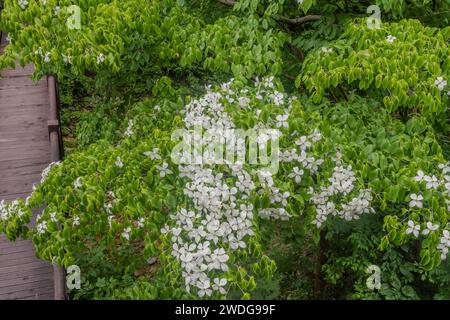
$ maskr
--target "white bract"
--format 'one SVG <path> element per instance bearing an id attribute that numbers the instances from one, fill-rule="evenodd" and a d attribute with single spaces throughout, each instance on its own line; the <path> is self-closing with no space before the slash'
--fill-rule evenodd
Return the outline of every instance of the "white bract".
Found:
<path id="1" fill-rule="evenodd" d="M 386 41 L 389 43 L 393 43 L 397 38 L 395 36 L 389 35 L 386 37 Z"/>
<path id="2" fill-rule="evenodd" d="M 415 194 L 411 194 L 410 196 L 411 200 L 409 203 L 410 208 L 411 207 L 415 207 L 422 208 L 423 206 L 423 196 L 419 194 L 420 195 Z"/>
<path id="3" fill-rule="evenodd" d="M 419 235 L 420 229 L 421 229 L 419 224 L 416 225 L 412 220 L 409 220 L 408 223 L 407 222 L 409 228 L 406 229 L 406 234 L 412 234 L 417 238 Z"/>
<path id="4" fill-rule="evenodd" d="M 447 85 L 447 81 L 441 76 L 437 77 L 437 78 L 434 83 L 438 88 L 439 91 L 443 91 L 444 89 Z"/>

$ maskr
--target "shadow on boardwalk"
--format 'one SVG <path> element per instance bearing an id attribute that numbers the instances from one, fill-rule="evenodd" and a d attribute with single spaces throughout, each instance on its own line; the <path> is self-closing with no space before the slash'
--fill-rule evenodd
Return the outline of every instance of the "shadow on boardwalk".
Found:
<path id="1" fill-rule="evenodd" d="M 0 199 L 10 200 L 20 197 L 25 198 L 31 193 L 33 184 L 40 181 L 42 171 L 50 161 L 49 136 L 47 122 L 49 114 L 49 96 L 46 78 L 35 84 L 30 80 L 30 76 L 33 71 L 33 67 L 29 65 L 24 68 L 17 66 L 15 70 L 9 69 L 1 72 L 0 85 Z M 18 240 L 13 243 L 8 241 L 4 236 L 0 235 L 0 299 L 53 299 L 54 295 L 53 272 L 52 266 L 46 262 L 38 259 L 35 255 L 34 248 L 30 240 Z M 3 33 L 0 51 L 5 42 Z"/>

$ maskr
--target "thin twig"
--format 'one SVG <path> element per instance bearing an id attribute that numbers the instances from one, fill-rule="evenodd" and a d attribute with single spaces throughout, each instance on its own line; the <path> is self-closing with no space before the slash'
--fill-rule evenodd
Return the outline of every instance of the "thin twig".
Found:
<path id="1" fill-rule="evenodd" d="M 297 25 L 302 24 L 309 21 L 314 21 L 319 20 L 321 19 L 321 15 L 308 15 L 306 16 L 294 18 L 288 18 L 284 16 L 277 16 L 278 19 L 284 22 L 291 24 Z"/>
<path id="2" fill-rule="evenodd" d="M 321 15 L 309 15 L 301 17 L 294 18 L 290 18 L 283 16 L 278 15 L 274 17 L 276 18 L 276 19 L 290 24 L 297 25 L 305 23 L 305 22 L 319 20 L 321 19 Z M 237 3 L 236 2 L 235 0 L 216 0 L 221 3 L 232 6 Z"/>

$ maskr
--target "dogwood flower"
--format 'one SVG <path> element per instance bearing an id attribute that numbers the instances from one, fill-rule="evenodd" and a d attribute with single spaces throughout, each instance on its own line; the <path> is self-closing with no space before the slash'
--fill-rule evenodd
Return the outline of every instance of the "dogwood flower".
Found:
<path id="1" fill-rule="evenodd" d="M 277 115 L 276 118 L 277 123 L 276 124 L 277 128 L 286 127 L 286 129 L 289 125 L 287 121 L 289 116 L 288 114 L 283 114 L 285 115 Z"/>
<path id="2" fill-rule="evenodd" d="M 131 227 L 126 227 L 128 228 L 125 228 L 121 235 L 122 235 L 122 237 L 129 241 L 130 239 L 130 237 Z"/>
<path id="3" fill-rule="evenodd" d="M 166 162 L 164 162 L 162 166 L 156 165 L 156 167 L 160 172 L 160 176 L 161 178 L 166 176 L 168 174 L 172 174 L 173 172 L 169 169 L 168 168 L 168 163 Z"/>
<path id="4" fill-rule="evenodd" d="M 44 234 L 47 230 L 47 221 L 42 221 L 41 223 L 37 224 L 37 225 L 36 229 L 38 234 L 40 235 Z"/>
<path id="5" fill-rule="evenodd" d="M 294 167 L 293 170 L 294 171 L 287 176 L 290 178 L 294 178 L 296 183 L 300 183 L 302 179 L 302 177 L 304 173 L 305 172 L 297 167 Z"/>
<path id="6" fill-rule="evenodd" d="M 417 174 L 414 179 L 416 180 L 414 181 L 420 182 L 424 180 L 425 178 L 424 172 L 422 170 L 418 170 L 417 173 Z"/>
<path id="7" fill-rule="evenodd" d="M 435 231 L 439 229 L 439 225 L 438 224 L 434 224 L 431 222 L 427 222 L 426 225 L 426 227 L 422 232 L 423 235 L 428 235 L 431 231 Z"/>
<path id="8" fill-rule="evenodd" d="M 443 230 L 442 237 L 440 238 L 440 242 L 436 247 L 439 252 L 440 250 L 441 255 L 440 256 L 442 261 L 446 259 L 450 249 L 450 232 L 447 230 Z"/>
<path id="9" fill-rule="evenodd" d="M 414 207 L 423 208 L 423 202 L 422 204 L 423 198 L 423 196 L 419 194 L 420 195 L 415 194 L 411 194 L 410 196 L 411 200 L 409 203 L 410 208 L 411 207 Z"/>
<path id="10" fill-rule="evenodd" d="M 434 188 L 432 189 L 437 189 L 440 185 L 440 184 L 436 176 L 432 175 L 434 176 L 425 176 L 424 179 L 427 183 L 426 184 L 426 188 L 429 189 Z"/>
<path id="11" fill-rule="evenodd" d="M 73 185 L 75 189 L 78 189 L 82 187 L 81 177 L 79 177 L 74 181 Z"/>
<path id="12" fill-rule="evenodd" d="M 420 225 L 415 225 L 413 221 L 411 220 L 409 220 L 407 224 L 408 224 L 409 228 L 407 228 L 406 233 L 407 234 L 411 234 L 411 233 L 417 238 L 419 236 L 420 228 L 421 230 Z"/>
<path id="13" fill-rule="evenodd" d="M 397 38 L 391 35 L 389 35 L 386 37 L 386 41 L 389 43 L 393 43 Z"/>
<path id="14" fill-rule="evenodd" d="M 159 152 L 159 148 L 153 148 L 153 151 L 148 151 L 144 152 L 144 155 L 149 156 L 151 160 L 157 159 L 161 159 L 161 156 L 157 153 Z"/>
<path id="15" fill-rule="evenodd" d="M 124 135 L 127 137 L 131 137 L 133 135 L 133 131 L 132 130 L 134 124 L 133 120 L 129 120 L 127 129 Z"/>
<path id="16" fill-rule="evenodd" d="M 117 167 L 122 168 L 124 165 L 122 162 L 120 157 L 118 156 L 116 159 L 115 164 Z"/>
<path id="17" fill-rule="evenodd" d="M 103 53 L 99 53 L 99 55 L 97 57 L 97 64 L 99 64 L 105 61 L 105 57 Z"/>
<path id="18" fill-rule="evenodd" d="M 226 290 L 224 287 L 227 283 L 227 279 L 223 278 L 214 278 L 213 283 L 212 289 L 215 291 L 218 291 L 222 294 L 226 294 Z"/>
<path id="19" fill-rule="evenodd" d="M 78 216 L 74 216 L 73 219 L 73 223 L 72 221 L 73 226 L 79 226 L 80 224 L 80 218 Z"/>
<path id="20" fill-rule="evenodd" d="M 447 84 L 447 81 L 441 76 L 437 77 L 437 78 L 434 83 L 438 88 L 439 91 L 443 91 Z"/>
<path id="21" fill-rule="evenodd" d="M 18 0 L 18 3 L 21 8 L 21 9 L 25 9 L 27 7 L 28 3 L 28 1 L 26 0 Z"/>

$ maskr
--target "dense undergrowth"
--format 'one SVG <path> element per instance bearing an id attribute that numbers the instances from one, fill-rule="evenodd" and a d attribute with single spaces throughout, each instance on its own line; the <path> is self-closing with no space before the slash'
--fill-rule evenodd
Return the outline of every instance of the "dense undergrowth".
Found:
<path id="1" fill-rule="evenodd" d="M 57 74 L 61 91 L 63 128 L 67 156 L 62 163 L 52 165 L 28 200 L 1 204 L 0 229 L 12 240 L 19 236 L 32 238 L 39 256 L 67 267 L 74 264 L 81 268 L 82 288 L 69 292 L 73 299 L 174 299 L 186 298 L 325 299 L 450 299 L 449 219 L 450 187 L 449 147 L 450 61 L 449 1 L 253 1 L 187 1 L 31 0 L 27 1 L 5 0 L 0 27 L 9 32 L 10 44 L 0 58 L 0 68 L 19 62 L 36 64 L 35 78 L 51 73 Z M 278 171 L 272 172 L 257 164 L 185 165 L 175 163 L 170 155 L 180 141 L 172 138 L 176 129 L 190 129 L 200 122 L 203 128 L 224 134 L 224 129 L 280 130 L 281 137 L 264 136 L 264 144 L 277 139 L 281 151 Z M 381 13 L 381 27 L 373 29 L 366 26 L 367 6 L 378 3 Z M 81 9 L 81 30 L 67 28 L 66 21 L 72 15 L 65 9 L 73 3 Z M 376 290 L 368 286 L 368 266 L 380 267 L 382 285 Z M 27 227 L 32 208 L 46 206 L 33 229 Z M 297 16 L 322 15 L 303 23 L 294 21 Z"/>

